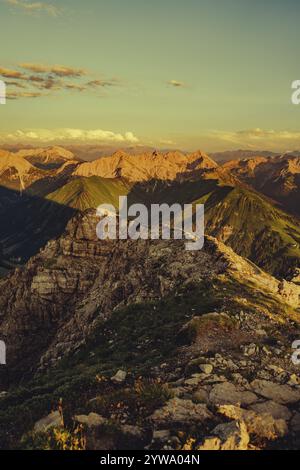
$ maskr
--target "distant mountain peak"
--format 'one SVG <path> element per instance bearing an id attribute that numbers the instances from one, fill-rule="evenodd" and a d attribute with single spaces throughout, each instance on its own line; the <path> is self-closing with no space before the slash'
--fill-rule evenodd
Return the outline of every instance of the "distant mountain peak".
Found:
<path id="1" fill-rule="evenodd" d="M 199 151 L 191 154 L 187 154 L 177 151 L 170 151 L 163 153 L 157 151 L 142 153 L 138 155 L 130 155 L 123 151 L 119 151 L 110 156 L 101 158 L 92 162 L 85 162 L 78 166 L 74 171 L 74 175 L 87 177 L 92 176 L 100 176 L 104 178 L 109 178 L 122 177 L 133 182 L 147 181 L 152 179 L 167 180 L 173 180 L 182 175 L 186 175 L 190 174 L 192 176 L 195 171 L 211 169 L 219 167 L 212 159 L 202 152 Z"/>

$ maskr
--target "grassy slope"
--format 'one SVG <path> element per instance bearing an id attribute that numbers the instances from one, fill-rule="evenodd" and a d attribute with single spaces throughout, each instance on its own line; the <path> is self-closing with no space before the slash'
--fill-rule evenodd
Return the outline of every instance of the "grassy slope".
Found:
<path id="1" fill-rule="evenodd" d="M 235 188 L 229 191 L 225 188 L 221 188 L 199 200 L 204 203 L 206 210 L 206 222 L 207 230 L 211 235 L 219 237 L 224 231 L 224 227 L 229 226 L 229 232 L 225 238 L 226 243 L 232 247 L 238 254 L 248 258 L 267 271 L 278 276 L 285 275 L 292 266 L 299 265 L 300 255 L 300 224 L 298 220 L 273 206 L 268 200 L 247 189 Z"/>
<path id="2" fill-rule="evenodd" d="M 127 195 L 132 187 L 129 184 L 122 180 L 114 179 L 107 179 L 95 176 L 88 178 L 79 178 L 73 179 L 63 187 L 52 193 L 47 196 L 48 199 L 62 205 L 71 207 L 81 211 L 83 211 L 89 208 L 96 208 L 101 204 L 110 204 L 118 206 L 118 199 L 120 195 Z"/>

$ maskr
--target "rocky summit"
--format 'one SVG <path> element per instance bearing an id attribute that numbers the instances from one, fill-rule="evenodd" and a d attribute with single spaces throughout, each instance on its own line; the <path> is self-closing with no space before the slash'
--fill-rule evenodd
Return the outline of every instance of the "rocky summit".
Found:
<path id="1" fill-rule="evenodd" d="M 235 161 L 222 168 L 201 152 L 190 154 L 158 152 L 131 156 L 123 152 L 91 162 L 79 162 L 73 155 L 55 148 L 13 154 L 1 152 L 2 168 L 11 168 L 22 160 L 18 175 L 37 174 L 37 179 L 21 191 L 3 186 L 7 198 L 5 204 L 16 209 L 14 219 L 10 221 L 7 210 L 1 208 L 0 217 L 8 223 L 0 229 L 2 274 L 0 281 L 0 339 L 6 343 L 6 364 L 0 368 L 0 447 L 8 449 L 75 449 L 222 450 L 295 449 L 299 447 L 300 411 L 300 381 L 294 343 L 299 337 L 300 287 L 296 277 L 299 264 L 298 235 L 300 225 L 297 218 L 245 182 L 239 171 L 240 161 Z M 187 251 L 183 240 L 98 240 L 95 227 L 99 221 L 95 208 L 105 201 L 116 206 L 119 195 L 125 195 L 133 202 L 204 203 L 206 208 L 206 234 L 203 250 Z M 243 166 L 247 174 L 266 162 L 265 156 Z M 54 166 L 46 168 L 52 157 Z"/>

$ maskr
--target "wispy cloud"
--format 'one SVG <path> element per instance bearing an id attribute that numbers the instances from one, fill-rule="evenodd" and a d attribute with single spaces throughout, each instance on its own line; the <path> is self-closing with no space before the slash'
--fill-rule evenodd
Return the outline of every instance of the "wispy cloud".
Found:
<path id="1" fill-rule="evenodd" d="M 176 88 L 184 87 L 187 85 L 184 82 L 176 80 L 171 80 L 167 82 L 168 85 Z"/>
<path id="2" fill-rule="evenodd" d="M 118 84 L 118 80 L 114 79 L 110 79 L 112 80 L 94 80 L 90 81 L 86 84 L 87 86 L 96 88 L 99 87 L 106 87 L 113 86 L 117 84 Z"/>
<path id="3" fill-rule="evenodd" d="M 100 129 L 96 129 L 88 130 L 72 128 L 61 128 L 57 129 L 32 129 L 18 130 L 12 133 L 0 133 L 0 141 L 10 142 L 30 143 L 34 144 L 39 142 L 48 143 L 54 142 L 77 143 L 107 143 L 134 144 L 139 143 L 139 139 L 135 136 L 133 132 L 129 131 L 124 134 L 112 131 Z"/>
<path id="4" fill-rule="evenodd" d="M 246 148 L 258 150 L 269 150 L 280 151 L 293 150 L 300 147 L 300 131 L 278 130 L 256 128 L 252 129 L 249 129 L 237 131 L 212 131 L 207 137 L 208 137 L 217 144 L 223 145 L 227 147 L 236 148 Z"/>
<path id="5" fill-rule="evenodd" d="M 26 76 L 23 72 L 6 68 L 0 67 L 0 75 L 5 78 L 20 79 L 25 79 L 26 77 Z"/>
<path id="6" fill-rule="evenodd" d="M 39 74 L 45 74 L 50 73 L 56 76 L 61 77 L 67 77 L 76 78 L 81 77 L 89 73 L 85 70 L 80 68 L 76 68 L 59 65 L 48 65 L 40 64 L 26 63 L 22 63 L 18 66 L 28 71 Z"/>
<path id="7" fill-rule="evenodd" d="M 21 98 L 37 98 L 41 96 L 42 96 L 42 94 L 37 92 L 8 92 L 6 97 L 9 99 L 15 100 Z"/>
<path id="8" fill-rule="evenodd" d="M 99 78 L 99 76 L 92 74 L 83 68 L 79 68 L 62 65 L 49 65 L 37 63 L 22 63 L 13 69 L 4 67 L 0 67 L 0 77 L 10 80 L 6 82 L 10 89 L 10 95 L 13 99 L 28 97 L 37 97 L 48 96 L 58 91 L 81 92 L 88 92 L 96 94 L 98 90 L 115 86 L 120 86 L 121 82 L 117 78 L 107 79 Z M 14 88 L 26 88 L 27 94 L 18 93 Z"/>
<path id="9" fill-rule="evenodd" d="M 44 13 L 54 17 L 56 17 L 60 14 L 62 10 L 58 7 L 52 4 L 45 2 L 35 2 L 24 0 L 4 0 L 4 2 L 28 14 L 35 14 Z"/>

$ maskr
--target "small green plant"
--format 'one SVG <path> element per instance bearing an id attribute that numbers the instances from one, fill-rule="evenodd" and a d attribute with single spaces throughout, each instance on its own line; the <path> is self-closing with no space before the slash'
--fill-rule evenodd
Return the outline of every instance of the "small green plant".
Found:
<path id="1" fill-rule="evenodd" d="M 26 435 L 22 440 L 22 448 L 26 450 L 73 450 L 78 451 L 85 450 L 86 444 L 82 426 L 78 426 L 72 431 L 71 431 L 63 427 L 56 427 L 49 430 L 43 433 L 39 433 L 31 432 Z"/>

